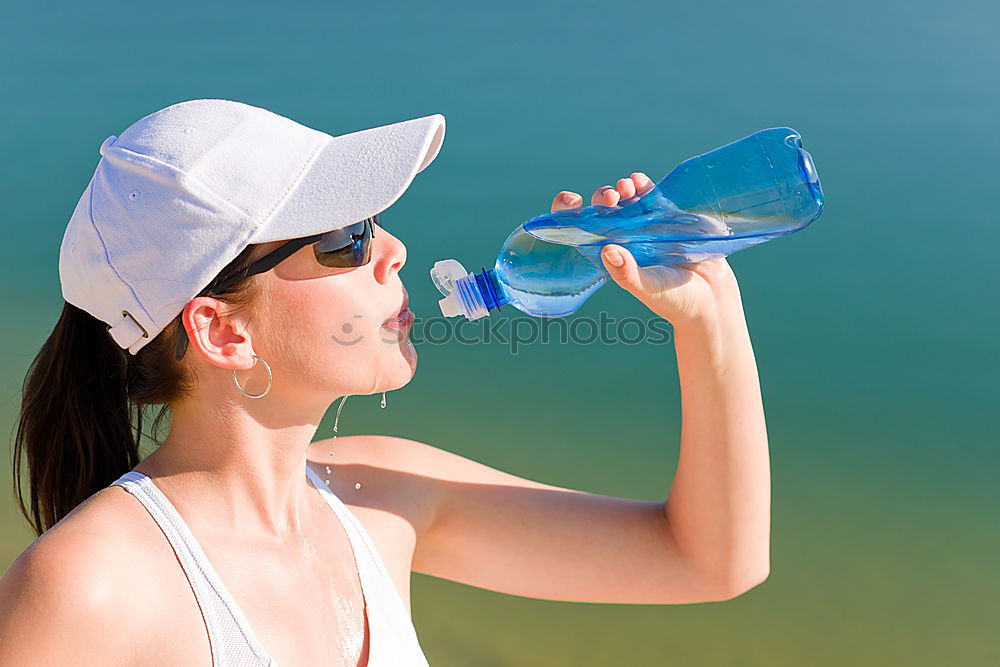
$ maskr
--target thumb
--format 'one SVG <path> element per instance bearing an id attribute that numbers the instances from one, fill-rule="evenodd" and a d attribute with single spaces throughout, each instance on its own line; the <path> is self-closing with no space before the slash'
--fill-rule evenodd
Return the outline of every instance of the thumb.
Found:
<path id="1" fill-rule="evenodd" d="M 602 260 L 607 270 L 618 285 L 644 302 L 644 297 L 658 295 L 685 282 L 684 274 L 675 266 L 666 266 L 640 267 L 631 252 L 625 247 L 615 244 L 607 244 L 601 251 Z"/>
<path id="2" fill-rule="evenodd" d="M 617 284 L 627 291 L 634 293 L 641 289 L 641 283 L 640 268 L 631 252 L 622 246 L 615 244 L 608 244 L 601 249 L 601 256 L 605 267 Z"/>

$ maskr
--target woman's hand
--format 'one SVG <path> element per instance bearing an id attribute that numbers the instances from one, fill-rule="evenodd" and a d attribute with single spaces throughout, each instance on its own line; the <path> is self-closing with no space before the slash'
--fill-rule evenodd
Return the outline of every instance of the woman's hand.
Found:
<path id="1" fill-rule="evenodd" d="M 655 313 L 677 326 L 716 315 L 719 303 L 739 298 L 738 286 L 734 274 L 724 258 L 703 261 L 696 263 L 666 266 L 640 267 L 627 249 L 617 244 L 609 244 L 602 248 L 601 255 L 605 267 L 615 281 Z M 595 191 L 591 199 L 591 205 L 609 207 L 617 205 L 619 201 L 647 193 L 655 184 L 643 172 L 635 172 L 628 178 L 618 179 L 616 187 L 603 186 Z M 552 212 L 571 210 L 582 205 L 582 197 L 574 192 L 562 191 L 553 199 Z"/>

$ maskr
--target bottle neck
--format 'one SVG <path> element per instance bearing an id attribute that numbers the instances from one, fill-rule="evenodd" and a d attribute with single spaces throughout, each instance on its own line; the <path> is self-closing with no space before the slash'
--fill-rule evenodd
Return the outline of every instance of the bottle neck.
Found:
<path id="1" fill-rule="evenodd" d="M 489 269 L 481 268 L 481 273 L 474 274 L 476 282 L 483 300 L 483 304 L 487 310 L 499 310 L 501 306 L 507 304 L 510 300 L 505 292 L 496 276 L 494 269 Z"/>

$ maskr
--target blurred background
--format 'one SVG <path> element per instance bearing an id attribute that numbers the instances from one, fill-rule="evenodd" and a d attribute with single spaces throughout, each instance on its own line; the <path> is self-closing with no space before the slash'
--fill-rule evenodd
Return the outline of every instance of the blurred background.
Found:
<path id="1" fill-rule="evenodd" d="M 413 620 L 431 665 L 1000 665 L 998 439 L 996 213 L 990 208 L 998 174 L 1000 101 L 997 3 L 845 0 L 836 3 L 703 1 L 688 3 L 507 2 L 500 8 L 469 2 L 274 3 L 40 2 L 6 4 L 0 30 L 0 196 L 5 204 L 0 259 L 0 417 L 6 449 L 12 440 L 24 373 L 62 309 L 57 253 L 66 222 L 97 164 L 101 141 L 155 110 L 186 99 L 216 97 L 253 103 L 335 135 L 433 113 L 447 115 L 447 135 L 440 155 L 383 218 L 408 247 L 408 261 L 401 274 L 418 318 L 440 315 L 428 270 L 435 260 L 455 256 L 468 267 L 490 266 L 510 229 L 545 210 L 563 188 L 585 194 L 638 170 L 658 180 L 683 160 L 770 126 L 793 126 L 814 158 L 828 202 L 823 215 L 806 231 L 733 255 L 760 370 L 773 465 L 772 570 L 767 582 L 731 602 L 669 606 L 578 604 L 520 598 L 415 574 L 412 595 Z M 679 448 L 679 393 L 672 344 L 533 343 L 517 349 L 496 340 L 478 345 L 420 343 L 417 375 L 379 410 L 379 395 L 349 398 L 340 420 L 340 434 L 379 433 L 416 438 L 523 477 L 588 491 L 649 500 L 667 498 Z M 9 465 L 0 479 L 0 570 L 34 538 L 15 507 Z M 573 317 L 652 316 L 634 298 L 609 284 Z M 316 438 L 332 436 L 333 409 Z"/>

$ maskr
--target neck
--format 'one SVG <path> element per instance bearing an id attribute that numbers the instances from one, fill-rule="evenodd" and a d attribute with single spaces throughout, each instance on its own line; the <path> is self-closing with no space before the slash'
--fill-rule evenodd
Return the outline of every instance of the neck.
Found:
<path id="1" fill-rule="evenodd" d="M 208 401 L 207 396 L 225 395 L 220 392 L 204 392 L 172 407 L 170 432 L 160 447 L 137 466 L 136 470 L 157 478 L 157 484 L 167 492 L 185 517 L 208 526 L 223 526 L 232 533 L 280 539 L 300 536 L 304 513 L 316 492 L 305 476 L 307 453 L 329 402 L 282 401 L 272 394 L 258 400 L 238 396 Z"/>

